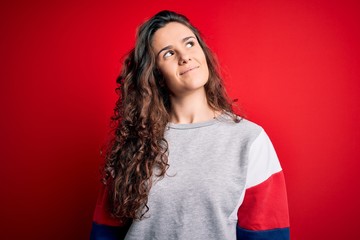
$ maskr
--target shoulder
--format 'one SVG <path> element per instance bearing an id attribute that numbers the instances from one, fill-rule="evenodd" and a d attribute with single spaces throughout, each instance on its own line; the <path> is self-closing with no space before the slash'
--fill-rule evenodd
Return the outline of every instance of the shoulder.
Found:
<path id="1" fill-rule="evenodd" d="M 225 113 L 218 117 L 218 120 L 222 129 L 222 131 L 227 131 L 233 135 L 233 136 L 236 135 L 237 137 L 247 141 L 247 142 L 251 143 L 263 133 L 264 131 L 263 127 L 252 121 L 243 117 L 238 116 L 231 113 Z M 234 118 L 235 116 L 237 120 L 235 123 Z"/>

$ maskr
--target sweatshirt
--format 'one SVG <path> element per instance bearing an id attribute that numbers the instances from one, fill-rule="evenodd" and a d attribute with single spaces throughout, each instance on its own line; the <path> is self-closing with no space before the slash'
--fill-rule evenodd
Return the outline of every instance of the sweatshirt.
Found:
<path id="1" fill-rule="evenodd" d="M 148 203 L 149 210 L 145 215 L 145 219 L 132 221 L 130 225 L 122 223 L 118 220 L 112 219 L 107 210 L 107 192 L 105 188 L 100 192 L 94 215 L 91 236 L 91 240 L 111 240 L 115 239 L 138 240 L 152 239 L 161 240 L 204 240 L 218 239 L 235 240 L 289 240 L 289 219 L 286 189 L 283 171 L 273 146 L 268 136 L 262 127 L 246 119 L 241 119 L 240 123 L 235 123 L 228 115 L 224 114 L 214 119 L 203 122 L 188 124 L 177 124 L 169 123 L 165 135 L 169 147 L 168 156 L 169 167 L 164 178 L 160 179 L 154 178 L 154 182 L 149 194 Z"/>

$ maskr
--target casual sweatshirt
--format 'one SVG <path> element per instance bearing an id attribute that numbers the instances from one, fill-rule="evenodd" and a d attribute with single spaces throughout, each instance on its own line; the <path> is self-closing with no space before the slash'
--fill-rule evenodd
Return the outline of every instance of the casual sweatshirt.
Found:
<path id="1" fill-rule="evenodd" d="M 284 177 L 277 155 L 267 134 L 260 126 L 246 119 L 241 119 L 240 123 L 236 123 L 228 116 L 224 114 L 216 118 L 205 122 L 186 124 L 168 124 L 165 136 L 169 146 L 168 159 L 169 167 L 164 178 L 155 180 L 149 194 L 148 203 L 149 210 L 143 220 L 133 220 L 130 226 L 125 226 L 117 220 L 111 218 L 105 205 L 107 197 L 106 188 L 101 191 L 95 211 L 91 239 L 96 240 L 102 239 L 153 240 L 216 240 L 289 240 L 289 223 L 287 199 Z"/>

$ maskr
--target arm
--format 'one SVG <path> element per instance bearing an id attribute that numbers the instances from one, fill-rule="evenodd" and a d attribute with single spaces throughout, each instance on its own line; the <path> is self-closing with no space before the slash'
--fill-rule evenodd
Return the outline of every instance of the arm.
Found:
<path id="1" fill-rule="evenodd" d="M 290 238 L 289 233 L 289 220 L 287 198 L 284 177 L 281 167 L 274 149 L 270 140 L 263 130 L 252 144 L 249 154 L 249 158 L 247 180 L 245 193 L 243 201 L 238 210 L 237 240 L 287 240 Z"/>
<path id="2" fill-rule="evenodd" d="M 130 225 L 126 223 L 112 217 L 109 212 L 108 207 L 108 192 L 104 185 L 103 185 L 98 197 L 98 198 L 94 213 L 91 233 L 90 240 L 117 240 L 124 239 Z"/>

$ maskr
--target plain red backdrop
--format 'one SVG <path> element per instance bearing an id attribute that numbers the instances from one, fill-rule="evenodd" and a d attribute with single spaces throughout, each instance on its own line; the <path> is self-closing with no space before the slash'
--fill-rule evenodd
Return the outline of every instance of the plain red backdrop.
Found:
<path id="1" fill-rule="evenodd" d="M 99 152 L 107 137 L 109 122 L 116 97 L 114 91 L 116 78 L 120 70 L 122 56 L 133 46 L 136 26 L 163 8 L 184 13 L 202 32 L 211 48 L 215 51 L 223 68 L 226 84 L 232 97 L 238 98 L 249 119 L 263 126 L 270 136 L 281 160 L 287 182 L 291 222 L 291 239 L 356 239 L 359 223 L 359 184 L 360 94 L 360 27 L 360 5 L 358 1 L 331 1 L 327 0 L 291 1 L 262 0 L 216 1 L 165 0 L 133 1 L 0 1 L 1 106 L 0 235 L 0 239 L 88 239 L 93 210 L 99 185 Z"/>

